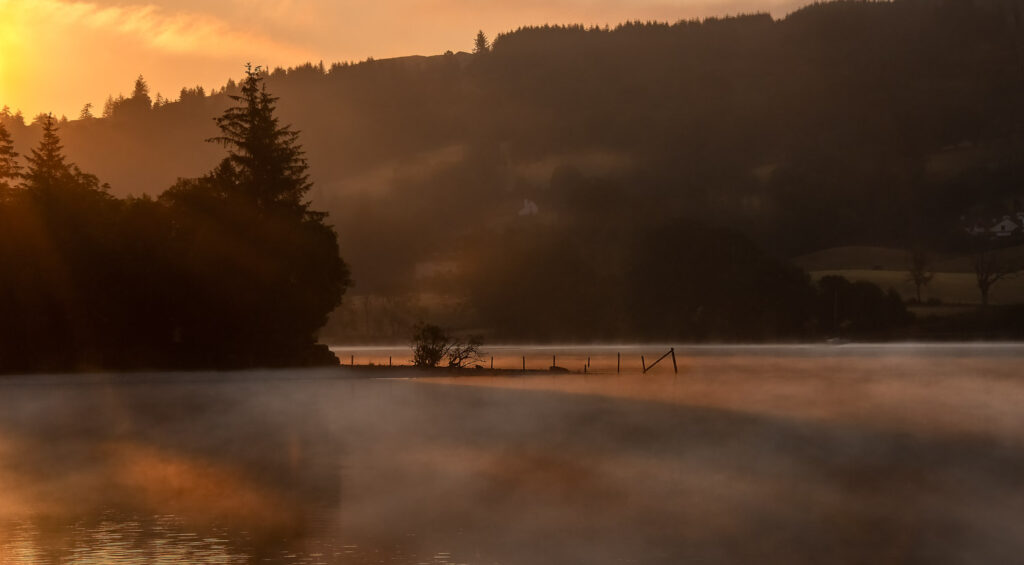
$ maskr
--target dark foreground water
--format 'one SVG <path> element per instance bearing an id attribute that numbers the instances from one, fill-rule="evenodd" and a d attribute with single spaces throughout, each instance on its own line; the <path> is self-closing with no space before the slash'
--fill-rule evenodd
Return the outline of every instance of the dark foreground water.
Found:
<path id="1" fill-rule="evenodd" d="M 358 370 L 253 372 L 228 374 L 0 377 L 0 563 L 199 563 L 487 564 L 750 563 L 1013 563 L 1024 554 L 1024 346 L 828 347 L 764 348 L 700 348 L 681 351 L 679 377 L 660 366 L 654 373 L 442 379 L 367 380 Z M 594 367 L 614 367 L 613 349 L 592 352 Z"/>

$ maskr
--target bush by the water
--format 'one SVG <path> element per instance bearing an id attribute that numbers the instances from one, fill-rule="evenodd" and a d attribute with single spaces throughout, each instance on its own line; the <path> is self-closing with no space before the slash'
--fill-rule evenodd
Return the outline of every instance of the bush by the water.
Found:
<path id="1" fill-rule="evenodd" d="M 449 368 L 465 368 L 481 360 L 480 348 L 483 343 L 482 338 L 476 335 L 463 338 L 450 335 L 442 328 L 433 324 L 419 323 L 414 328 L 414 333 L 412 338 L 413 362 L 414 366 L 434 368 L 443 360 L 447 360 Z"/>

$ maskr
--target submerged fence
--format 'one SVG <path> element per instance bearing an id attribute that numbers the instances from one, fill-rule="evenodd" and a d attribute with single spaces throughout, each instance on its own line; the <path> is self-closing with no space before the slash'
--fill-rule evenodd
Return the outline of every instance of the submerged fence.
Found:
<path id="1" fill-rule="evenodd" d="M 674 346 L 670 348 L 648 365 L 648 355 L 635 350 L 625 353 L 611 349 L 590 353 L 581 348 L 574 351 L 571 347 L 559 352 L 517 351 L 513 348 L 506 352 L 489 352 L 461 370 L 468 371 L 491 371 L 505 373 L 578 373 L 583 374 L 636 373 L 646 374 L 671 357 L 673 374 L 678 374 L 679 366 Z M 339 348 L 334 348 L 344 366 L 368 368 L 408 368 L 412 366 L 411 354 L 398 353 L 399 349 L 372 348 L 362 349 L 355 353 Z M 545 360 L 542 365 L 537 361 L 541 359 Z M 447 366 L 442 360 L 441 367 Z M 639 366 L 633 364 L 638 360 Z"/>

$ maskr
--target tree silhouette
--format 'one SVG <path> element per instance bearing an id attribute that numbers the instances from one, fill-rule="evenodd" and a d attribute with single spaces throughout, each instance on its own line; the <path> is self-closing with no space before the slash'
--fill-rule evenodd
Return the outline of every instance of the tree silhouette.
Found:
<path id="1" fill-rule="evenodd" d="M 80 111 L 79 120 L 83 120 L 95 118 L 92 112 L 93 103 L 89 102 L 91 103 L 86 103 Z"/>
<path id="2" fill-rule="evenodd" d="M 0 120 L 0 198 L 5 197 L 7 191 L 11 188 L 14 181 L 20 177 L 21 166 L 18 162 L 18 153 L 15 152 L 12 138 L 6 126 Z"/>
<path id="3" fill-rule="evenodd" d="M 201 86 L 197 86 L 193 88 L 183 87 L 179 94 L 179 102 L 188 103 L 201 100 L 206 97 L 205 89 Z"/>
<path id="4" fill-rule="evenodd" d="M 473 54 L 482 54 L 486 53 L 490 51 L 490 44 L 487 37 L 481 29 L 476 36 L 474 42 L 474 47 Z"/>
<path id="5" fill-rule="evenodd" d="M 339 256 L 336 232 L 324 222 L 326 214 L 309 210 L 304 198 L 311 185 L 307 178 L 307 165 L 295 131 L 279 124 L 274 112 L 276 99 L 265 90 L 261 69 L 248 67 L 240 95 L 233 98 L 237 104 L 215 119 L 222 136 L 207 140 L 225 145 L 229 153 L 213 170 L 200 178 L 182 180 L 161 196 L 176 222 L 177 239 L 189 248 L 204 250 L 183 258 L 183 270 L 189 278 L 183 285 L 191 289 L 192 297 L 180 306 L 179 323 L 182 354 L 200 365 L 227 367 L 337 362 L 326 347 L 315 343 L 318 332 L 350 283 L 348 267 Z"/>
<path id="6" fill-rule="evenodd" d="M 136 80 L 134 86 L 133 93 L 130 99 L 134 105 L 141 109 L 150 109 L 152 106 L 152 100 L 149 94 L 149 87 L 141 73 Z"/>
<path id="7" fill-rule="evenodd" d="M 102 117 L 107 118 L 112 117 L 116 107 L 117 103 L 112 95 L 108 95 L 104 105 L 102 113 Z"/>
<path id="8" fill-rule="evenodd" d="M 420 323 L 415 326 L 412 338 L 413 360 L 414 366 L 431 368 L 437 366 L 446 355 L 451 347 L 452 342 L 450 337 L 441 327 L 431 324 Z"/>
<path id="9" fill-rule="evenodd" d="M 311 186 L 307 172 L 308 164 L 297 141 L 298 132 L 280 124 L 274 113 L 277 99 L 266 91 L 262 68 L 247 65 L 246 78 L 242 81 L 240 94 L 229 97 L 240 105 L 229 108 L 215 121 L 223 134 L 209 140 L 227 146 L 229 153 L 222 163 L 222 172 L 233 177 L 228 189 L 249 200 L 260 210 L 286 211 L 300 215 L 308 214 L 308 203 L 304 199 Z"/>
<path id="10" fill-rule="evenodd" d="M 77 207 L 81 208 L 78 213 L 87 214 L 96 200 L 107 200 L 111 198 L 107 191 L 109 187 L 105 184 L 101 186 L 97 177 L 82 171 L 76 164 L 67 162 L 63 152 L 63 147 L 57 134 L 58 128 L 52 115 L 47 115 L 42 121 L 43 134 L 39 144 L 26 158 L 28 165 L 22 176 L 23 181 L 21 185 L 27 196 L 42 204 L 44 209 L 60 209 L 69 212 Z"/>
<path id="11" fill-rule="evenodd" d="M 28 189 L 40 191 L 49 191 L 69 183 L 73 178 L 73 172 L 71 166 L 65 162 L 63 147 L 57 134 L 58 129 L 52 114 L 47 114 L 41 119 L 42 129 L 42 138 L 37 148 L 31 150 L 31 154 L 27 156 L 28 168 L 24 175 L 24 186 Z"/>
<path id="12" fill-rule="evenodd" d="M 483 343 L 482 337 L 478 335 L 473 335 L 463 339 L 454 339 L 447 353 L 448 366 L 456 369 L 467 368 L 474 364 L 483 361 L 482 354 L 480 349 Z"/>
<path id="13" fill-rule="evenodd" d="M 991 250 L 976 251 L 972 256 L 972 264 L 976 279 L 976 283 L 980 293 L 983 307 L 987 307 L 989 303 L 989 294 L 992 287 L 1000 281 L 1016 274 L 1020 269 L 1015 263 L 1008 261 L 1006 257 L 1002 256 Z"/>

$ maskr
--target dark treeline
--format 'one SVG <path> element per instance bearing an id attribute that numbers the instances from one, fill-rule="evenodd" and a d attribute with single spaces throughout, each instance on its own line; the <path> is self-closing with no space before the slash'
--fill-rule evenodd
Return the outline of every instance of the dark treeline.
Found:
<path id="1" fill-rule="evenodd" d="M 835 325 L 833 307 L 790 305 L 806 315 L 795 321 L 771 301 L 775 289 L 754 296 L 726 295 L 727 267 L 694 246 L 731 249 L 748 261 L 730 292 L 753 293 L 759 280 L 777 281 L 778 291 L 802 304 L 822 299 L 809 282 L 796 294 L 787 268 L 775 260 L 837 245 L 911 246 L 950 251 L 963 249 L 962 224 L 971 211 L 1016 197 L 1023 183 L 1024 9 L 1014 0 L 898 0 L 891 2 L 832 2 L 808 6 L 780 20 L 757 15 L 672 23 L 628 23 L 612 28 L 536 26 L 477 41 L 472 52 L 274 70 L 265 81 L 280 98 L 281 117 L 301 130 L 316 187 L 309 197 L 331 215 L 361 296 L 400 306 L 386 325 L 406 328 L 420 314 L 410 296 L 428 293 L 453 301 L 451 324 L 524 339 L 544 335 L 584 338 L 620 336 L 738 338 L 806 335 Z M 231 82 L 211 93 L 192 87 L 158 104 L 139 80 L 130 96 L 112 96 L 99 118 L 74 119 L 61 127 L 68 152 L 120 194 L 156 194 L 184 173 L 211 169 L 220 157 L 214 147 L 196 149 L 193 140 L 217 135 L 209 116 L 223 112 L 240 86 Z M 7 115 L 6 121 L 18 143 L 38 143 L 41 129 Z M 352 316 L 336 319 L 328 331 L 344 335 Z M 657 232 L 671 238 L 654 247 L 644 243 Z M 370 319 L 370 299 L 351 312 Z M 552 292 L 563 287 L 573 313 Z M 676 322 L 661 321 L 655 303 Z M 754 308 L 750 318 L 735 313 Z"/>
<path id="2" fill-rule="evenodd" d="M 912 320 L 898 294 L 864 282 L 852 283 L 841 277 L 826 277 L 815 284 L 805 272 L 787 262 L 774 258 L 738 231 L 679 222 L 638 230 L 592 226 L 522 226 L 465 242 L 465 268 L 455 285 L 469 290 L 469 311 L 461 322 L 495 330 L 503 337 L 564 341 L 581 340 L 622 341 L 672 339 L 690 341 L 784 341 L 848 337 L 885 339 Z"/>
<path id="3" fill-rule="evenodd" d="M 158 197 L 116 198 L 96 178 L 67 161 L 53 117 L 41 119 L 42 138 L 20 171 L 10 138 L 0 126 L 0 315 L 0 370 L 77 370 L 93 368 L 219 368 L 336 363 L 327 348 L 316 344 L 316 333 L 339 302 L 348 282 L 347 266 L 339 257 L 335 232 L 305 201 L 310 186 L 295 132 L 277 124 L 273 99 L 262 86 L 258 71 L 248 74 L 232 107 L 216 120 L 222 136 L 215 138 L 229 153 L 214 170 L 196 179 L 181 180 Z"/>

